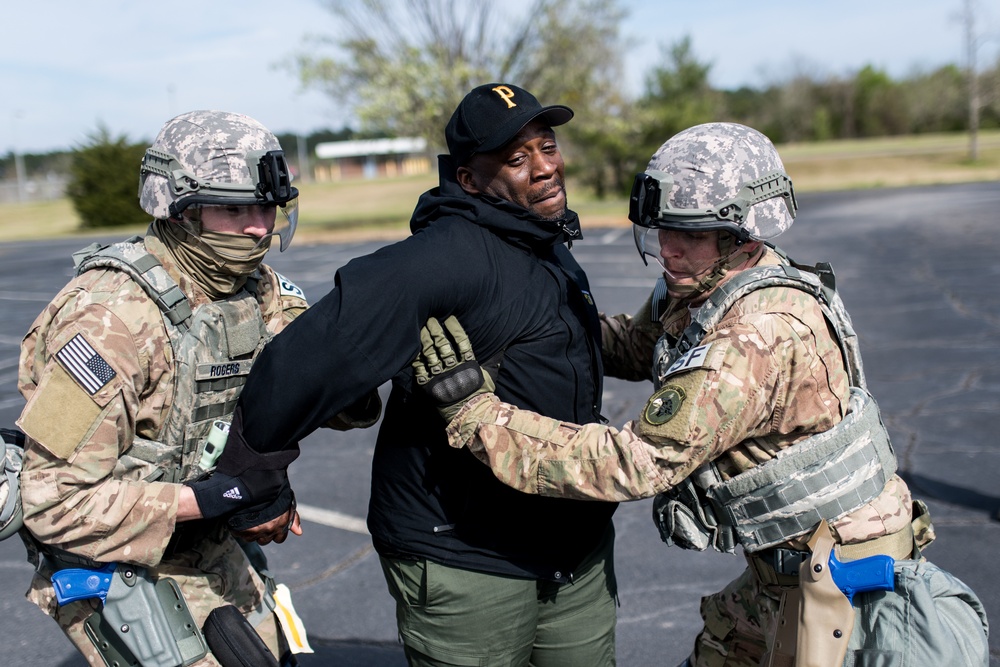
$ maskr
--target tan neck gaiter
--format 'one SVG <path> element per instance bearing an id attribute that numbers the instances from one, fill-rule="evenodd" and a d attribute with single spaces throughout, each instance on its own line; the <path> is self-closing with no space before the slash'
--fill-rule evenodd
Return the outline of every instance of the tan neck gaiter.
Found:
<path id="1" fill-rule="evenodd" d="M 191 233 L 180 224 L 164 220 L 155 220 L 152 226 L 155 236 L 161 240 L 180 267 L 189 276 L 214 300 L 225 298 L 238 292 L 245 284 L 248 278 L 259 266 L 269 247 L 269 240 L 257 248 L 258 239 L 249 235 L 204 231 L 197 235 Z"/>

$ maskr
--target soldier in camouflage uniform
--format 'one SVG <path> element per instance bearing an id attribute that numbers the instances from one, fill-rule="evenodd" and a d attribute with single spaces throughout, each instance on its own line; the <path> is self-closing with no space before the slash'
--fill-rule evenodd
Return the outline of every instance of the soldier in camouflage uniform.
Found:
<path id="1" fill-rule="evenodd" d="M 759 132 L 738 124 L 716 123 L 692 127 L 664 143 L 635 181 L 630 212 L 639 253 L 658 262 L 665 271 L 650 300 L 636 316 L 601 317 L 606 372 L 619 378 L 652 380 L 656 389 L 637 419 L 619 429 L 598 424 L 576 425 L 547 418 L 498 401 L 474 365 L 472 351 L 457 321 L 429 322 L 422 334 L 423 353 L 414 364 L 419 380 L 440 405 L 453 447 L 468 447 L 503 482 L 528 494 L 618 502 L 655 496 L 654 519 L 668 545 L 733 552 L 742 545 L 749 567 L 721 592 L 702 598 L 703 629 L 686 664 L 699 667 L 772 665 L 987 664 L 986 617 L 978 598 L 961 582 L 921 558 L 919 549 L 932 538 L 925 505 L 913 502 L 905 482 L 895 473 L 896 461 L 875 404 L 866 389 L 856 337 L 837 294 L 829 265 L 800 266 L 766 242 L 790 227 L 797 208 L 791 184 L 773 144 Z M 896 593 L 859 593 L 853 606 L 826 573 L 829 553 L 846 562 L 880 554 L 894 557 Z"/>
<path id="2" fill-rule="evenodd" d="M 23 341 L 18 385 L 27 403 L 17 423 L 27 436 L 21 483 L 24 520 L 38 566 L 27 597 L 54 618 L 92 666 L 130 658 L 106 653 L 97 625 L 103 606 L 94 598 L 58 605 L 50 577 L 58 569 L 116 563 L 121 568 L 144 568 L 151 581 L 174 579 L 199 629 L 212 609 L 232 604 L 250 621 L 275 657 L 288 653 L 265 584 L 262 553 L 256 544 L 243 544 L 233 536 L 222 518 L 203 519 L 190 483 L 207 475 L 202 459 L 209 430 L 217 420 L 228 421 L 248 370 L 263 344 L 308 307 L 302 290 L 261 262 L 275 236 L 284 251 L 295 231 L 297 197 L 275 135 L 253 119 L 240 114 L 198 110 L 168 120 L 142 161 L 139 195 L 142 208 L 154 217 L 145 237 L 103 247 L 93 246 L 77 253 L 77 274 L 39 315 Z M 210 651 L 193 664 L 220 665 Z M 300 533 L 296 515 L 288 528 Z"/>

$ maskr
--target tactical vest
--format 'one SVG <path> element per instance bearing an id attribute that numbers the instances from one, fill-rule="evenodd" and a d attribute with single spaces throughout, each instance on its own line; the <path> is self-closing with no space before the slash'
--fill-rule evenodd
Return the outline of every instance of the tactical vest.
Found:
<path id="1" fill-rule="evenodd" d="M 113 474 L 114 478 L 178 483 L 196 478 L 204 472 L 199 466 L 209 432 L 215 420 L 230 421 L 239 395 L 255 358 L 271 336 L 266 327 L 255 293 L 259 275 L 248 281 L 246 288 L 224 300 L 203 304 L 192 309 L 190 302 L 156 257 L 147 251 L 140 236 L 106 246 L 94 244 L 74 254 L 77 275 L 95 268 L 109 268 L 127 273 L 149 296 L 161 311 L 173 356 L 174 370 L 173 398 L 159 432 L 148 439 L 137 436 L 129 449 L 120 457 Z"/>
<path id="2" fill-rule="evenodd" d="M 674 363 L 712 331 L 736 301 L 754 290 L 777 286 L 802 290 L 815 297 L 837 338 L 846 365 L 850 387 L 848 410 L 842 421 L 828 431 L 810 436 L 783 451 L 775 458 L 724 482 L 714 461 L 705 464 L 676 488 L 655 497 L 653 515 L 665 542 L 699 550 L 710 547 L 731 553 L 738 542 L 749 553 L 777 545 L 813 530 L 822 518 L 831 523 L 876 498 L 896 471 L 897 462 L 875 401 L 867 390 L 856 334 L 835 287 L 834 275 L 828 263 L 810 267 L 795 264 L 782 255 L 787 264 L 759 266 L 738 273 L 716 289 L 697 311 L 678 341 L 665 336 L 657 342 L 653 370 L 659 386 Z"/>

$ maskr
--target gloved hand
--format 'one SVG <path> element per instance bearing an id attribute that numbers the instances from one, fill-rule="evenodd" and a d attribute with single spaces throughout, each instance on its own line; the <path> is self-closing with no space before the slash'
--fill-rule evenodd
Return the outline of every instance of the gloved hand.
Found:
<path id="1" fill-rule="evenodd" d="M 288 481 L 287 467 L 298 455 L 298 445 L 275 452 L 259 453 L 249 447 L 242 435 L 242 406 L 238 405 L 234 414 L 227 441 L 214 472 L 209 478 L 187 483 L 192 489 L 203 517 L 209 519 L 243 513 L 243 518 L 235 517 L 229 521 L 234 530 L 242 530 L 270 520 L 286 512 L 293 501 L 293 495 Z"/>
<path id="2" fill-rule="evenodd" d="M 234 476 L 216 471 L 206 479 L 187 483 L 194 492 L 200 510 L 204 518 L 210 519 L 232 515 L 238 512 L 245 512 L 258 516 L 261 511 L 277 501 L 284 506 L 284 512 L 290 503 L 291 492 L 286 469 L 268 470 L 259 470 L 251 469 Z M 258 524 L 251 522 L 250 526 L 242 525 L 238 530 Z M 257 522 L 261 523 L 275 517 L 272 516 Z"/>
<path id="3" fill-rule="evenodd" d="M 494 391 L 495 387 L 490 375 L 484 372 L 476 360 L 467 335 L 455 317 L 451 316 L 444 320 L 444 329 L 435 317 L 430 318 L 420 332 L 421 352 L 412 364 L 417 384 L 436 404 L 439 412 L 446 421 L 450 422 L 466 402 L 477 395 Z"/>
<path id="4" fill-rule="evenodd" d="M 254 528 L 259 528 L 263 529 L 263 525 L 277 518 L 287 514 L 288 521 L 282 528 L 286 534 L 295 514 L 289 514 L 290 511 L 294 512 L 296 506 L 294 493 L 286 478 L 285 484 L 279 489 L 276 497 L 237 511 L 228 518 L 227 525 L 233 531 L 238 533 L 250 531 Z M 284 540 L 283 536 L 275 541 L 280 542 Z"/>
<path id="5" fill-rule="evenodd" d="M 341 431 L 346 431 L 358 428 L 368 428 L 377 423 L 381 415 L 382 407 L 382 402 L 377 390 L 373 390 L 345 408 L 335 416 L 324 423 L 323 427 Z"/>

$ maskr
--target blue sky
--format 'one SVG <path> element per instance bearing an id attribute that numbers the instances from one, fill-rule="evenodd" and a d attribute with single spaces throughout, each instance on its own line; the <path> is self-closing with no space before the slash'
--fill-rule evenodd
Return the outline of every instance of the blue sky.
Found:
<path id="1" fill-rule="evenodd" d="M 293 76 L 274 65 L 297 51 L 305 35 L 331 33 L 337 25 L 320 0 L 216 0 L 198 3 L 141 2 L 134 0 L 3 0 L 4 34 L 0 58 L 0 151 L 37 152 L 70 148 L 83 142 L 101 124 L 136 141 L 151 139 L 165 120 L 179 113 L 200 107 L 246 112 L 277 132 L 309 133 L 317 129 L 342 127 L 347 116 L 334 100 L 316 92 L 302 92 Z M 964 62 L 964 32 L 959 16 L 964 0 L 699 0 L 620 0 L 630 14 L 621 26 L 630 46 L 624 57 L 630 65 L 629 86 L 638 94 L 644 72 L 660 58 L 660 46 L 690 35 L 697 59 L 712 64 L 710 77 L 715 86 L 728 88 L 779 81 L 798 71 L 816 76 L 850 73 L 869 63 L 898 78 L 947 63 Z M 994 63 L 1000 50 L 1000 0 L 976 0 L 981 18 L 980 67 Z"/>

